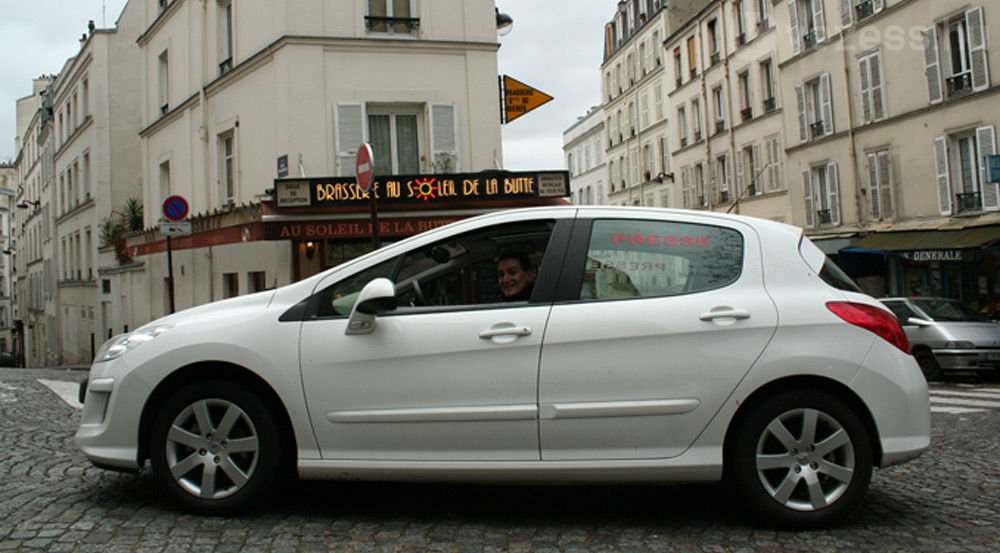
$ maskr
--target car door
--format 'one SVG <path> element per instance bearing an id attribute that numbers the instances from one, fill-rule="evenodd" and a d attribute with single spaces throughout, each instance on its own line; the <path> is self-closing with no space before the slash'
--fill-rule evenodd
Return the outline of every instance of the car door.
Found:
<path id="1" fill-rule="evenodd" d="M 737 222 L 708 217 L 625 212 L 617 216 L 577 222 L 572 242 L 578 247 L 568 256 L 562 279 L 562 293 L 553 308 L 542 352 L 539 389 L 540 436 L 543 460 L 668 458 L 678 455 L 690 446 L 753 364 L 774 333 L 777 321 L 776 309 L 763 287 L 759 239 L 750 227 Z"/>
<path id="2" fill-rule="evenodd" d="M 315 297 L 323 305 L 336 306 L 303 322 L 301 337 L 302 377 L 308 406 L 323 459 L 458 461 L 538 460 L 537 383 L 541 342 L 551 305 L 551 291 L 545 291 L 542 280 L 553 281 L 560 265 L 573 216 L 571 211 L 551 218 L 540 213 L 527 220 L 502 222 L 438 238 L 430 243 L 423 241 L 364 272 L 324 285 Z M 395 279 L 400 306 L 394 312 L 378 316 L 372 333 L 348 336 L 344 302 L 355 288 L 378 275 Z M 497 293 L 496 258 L 511 249 L 526 249 L 538 265 L 536 285 L 530 301 L 500 302 Z"/>

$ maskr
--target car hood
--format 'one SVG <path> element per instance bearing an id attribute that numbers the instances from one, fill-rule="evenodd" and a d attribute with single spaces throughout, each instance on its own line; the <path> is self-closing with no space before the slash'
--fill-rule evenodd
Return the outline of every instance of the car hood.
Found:
<path id="1" fill-rule="evenodd" d="M 139 330 L 146 328 L 167 325 L 177 325 L 197 319 L 213 317 L 227 312 L 255 308 L 265 309 L 275 295 L 275 291 L 271 290 L 218 301 L 190 308 L 155 320 L 142 326 Z"/>

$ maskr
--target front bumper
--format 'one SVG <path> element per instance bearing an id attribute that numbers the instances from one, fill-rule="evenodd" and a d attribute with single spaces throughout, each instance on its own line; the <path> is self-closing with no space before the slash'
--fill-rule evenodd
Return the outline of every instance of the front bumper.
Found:
<path id="1" fill-rule="evenodd" d="M 945 370 L 993 370 L 1000 369 L 1000 349 L 937 349 L 932 351 L 940 367 Z"/>
<path id="2" fill-rule="evenodd" d="M 120 358 L 107 363 L 96 364 L 92 367 L 87 381 L 81 385 L 80 393 L 83 406 L 80 425 L 74 438 L 75 443 L 92 463 L 99 467 L 130 471 L 139 469 L 142 465 L 138 457 L 139 422 L 141 418 L 142 407 L 152 391 L 147 384 L 133 374 Z"/>

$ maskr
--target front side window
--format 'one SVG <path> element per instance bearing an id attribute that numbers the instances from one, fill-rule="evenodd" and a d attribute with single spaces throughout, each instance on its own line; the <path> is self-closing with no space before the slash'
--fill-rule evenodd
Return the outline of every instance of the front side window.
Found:
<path id="1" fill-rule="evenodd" d="M 738 280 L 742 270 L 744 245 L 742 235 L 735 230 L 714 226 L 674 222 L 621 220 L 599 220 L 593 222 L 579 297 L 584 300 L 604 300 L 658 297 L 695 293 L 724 287 Z"/>
<path id="2" fill-rule="evenodd" d="M 532 295 L 535 281 L 555 223 L 551 221 L 530 221 L 489 227 L 449 238 L 405 253 L 354 274 L 322 290 L 316 297 L 318 317 L 348 316 L 360 292 L 367 283 L 376 278 L 388 278 L 396 284 L 398 306 L 435 310 L 473 307 L 484 305 L 527 303 Z"/>

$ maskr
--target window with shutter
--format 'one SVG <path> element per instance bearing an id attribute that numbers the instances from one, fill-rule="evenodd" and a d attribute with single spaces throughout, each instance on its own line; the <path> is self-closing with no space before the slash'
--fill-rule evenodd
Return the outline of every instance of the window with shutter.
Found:
<path id="1" fill-rule="evenodd" d="M 365 108 L 363 104 L 357 103 L 346 103 L 335 106 L 335 121 L 337 141 L 337 154 L 339 169 L 339 176 L 352 176 L 355 172 L 355 160 L 359 146 L 366 141 L 365 126 Z"/>
<path id="2" fill-rule="evenodd" d="M 453 104 L 433 104 L 431 108 L 431 144 L 433 169 L 435 173 L 455 173 L 461 170 L 460 158 L 457 143 L 457 124 L 456 109 Z"/>
<path id="3" fill-rule="evenodd" d="M 815 227 L 815 218 L 813 196 L 813 188 L 811 180 L 812 174 L 811 170 L 806 170 L 802 172 L 803 178 L 803 188 L 804 204 L 806 216 L 806 227 L 811 228 Z"/>
<path id="4" fill-rule="evenodd" d="M 945 135 L 934 139 L 934 148 L 936 164 L 936 172 L 940 214 L 943 215 L 950 215 L 952 211 L 951 204 L 951 190 L 949 166 L 948 153 L 948 139 Z"/>
<path id="5" fill-rule="evenodd" d="M 828 208 L 830 212 L 830 223 L 836 226 L 841 224 L 841 211 L 839 197 L 839 175 L 837 163 L 829 163 L 827 166 L 828 190 L 829 199 L 828 204 Z"/>
<path id="6" fill-rule="evenodd" d="M 978 153 L 978 157 L 981 167 L 981 175 L 980 179 L 982 194 L 982 206 L 984 210 L 993 211 L 1000 209 L 1000 195 L 998 195 L 998 183 L 993 183 L 989 182 L 989 169 L 985 157 L 997 154 L 996 134 L 993 126 L 979 127 L 976 131 Z"/>

